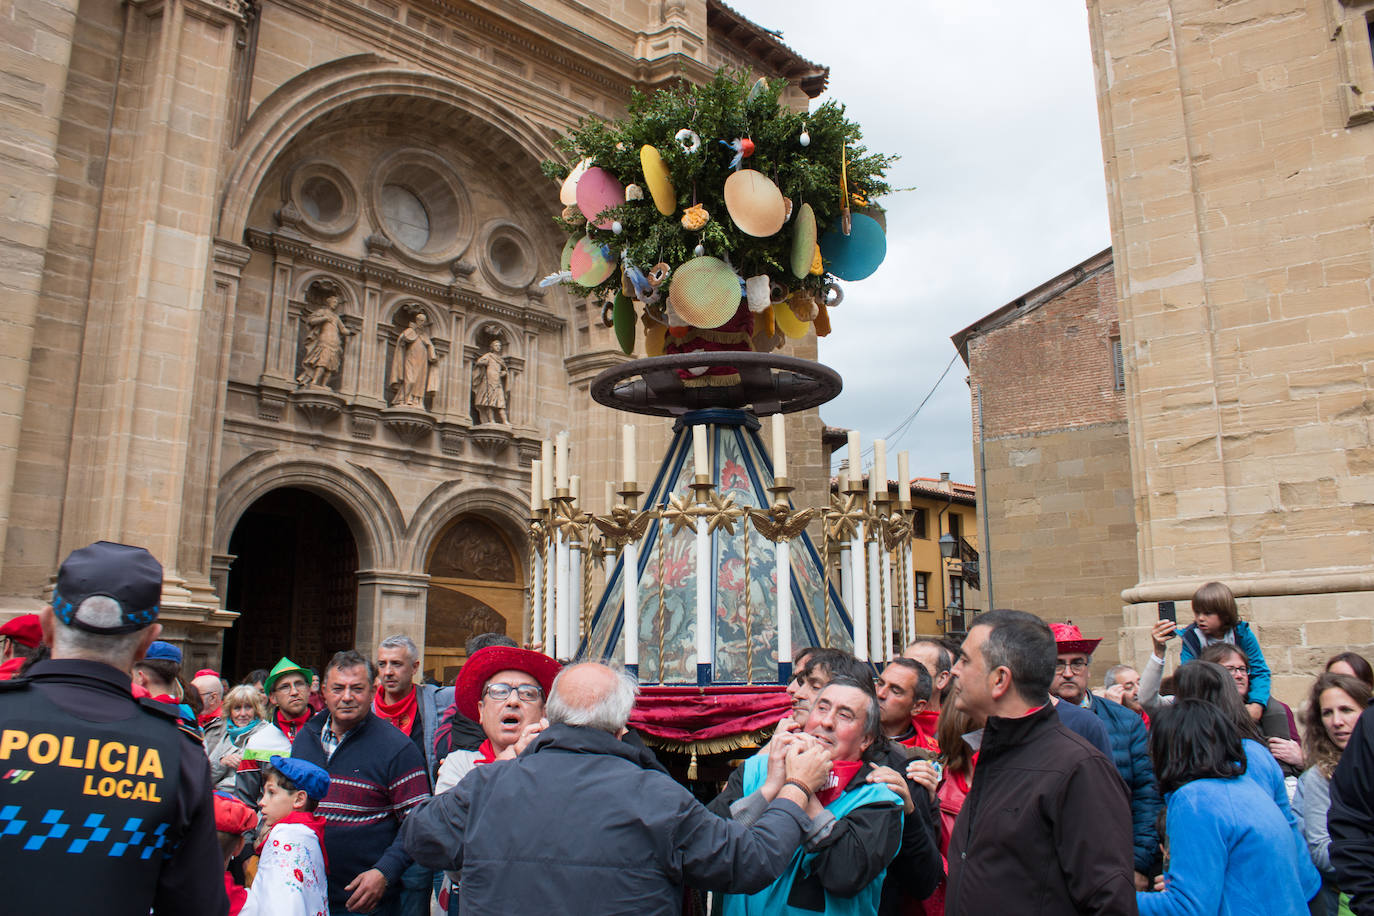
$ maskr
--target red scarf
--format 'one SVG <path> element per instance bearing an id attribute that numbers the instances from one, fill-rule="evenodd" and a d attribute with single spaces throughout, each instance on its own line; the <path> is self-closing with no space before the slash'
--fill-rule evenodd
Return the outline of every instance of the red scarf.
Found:
<path id="1" fill-rule="evenodd" d="M 229 916 L 237 916 L 241 911 L 246 903 L 248 889 L 235 883 L 231 875 L 226 870 L 225 875 L 225 888 L 229 901 Z"/>
<path id="2" fill-rule="evenodd" d="M 490 739 L 485 739 L 478 749 L 479 759 L 475 760 L 473 766 L 483 765 L 495 762 L 496 758 L 496 753 Z"/>
<path id="3" fill-rule="evenodd" d="M 833 761 L 831 772 L 824 787 L 817 792 L 816 796 L 823 806 L 827 805 L 838 798 L 863 765 L 863 761 Z"/>
<path id="4" fill-rule="evenodd" d="M 392 704 L 383 703 L 383 692 L 379 690 L 374 696 L 373 711 L 380 717 L 390 722 L 405 734 L 410 735 L 415 721 L 418 707 L 417 703 L 418 691 L 413 687 L 404 698 Z"/>
<path id="5" fill-rule="evenodd" d="M 288 741 L 293 741 L 299 732 L 312 715 L 312 711 L 308 708 L 297 718 L 287 718 L 281 709 L 276 710 L 276 725 L 283 733 Z"/>
<path id="6" fill-rule="evenodd" d="M 219 719 L 222 711 L 222 707 L 218 707 L 211 711 L 202 711 L 197 717 L 197 722 L 202 728 L 206 728 L 213 722 Z"/>
<path id="7" fill-rule="evenodd" d="M 301 824 L 310 828 L 317 836 L 319 843 L 325 871 L 328 872 L 328 858 L 324 843 L 325 820 L 317 814 L 300 811 L 292 811 L 275 824 L 273 828 L 281 824 Z M 263 849 L 271 834 L 269 829 L 255 849 L 261 855 Z"/>
<path id="8" fill-rule="evenodd" d="M 913 717 L 914 740 L 906 746 L 925 749 L 938 754 L 939 750 L 937 736 L 939 709 L 929 709 L 917 714 Z"/>

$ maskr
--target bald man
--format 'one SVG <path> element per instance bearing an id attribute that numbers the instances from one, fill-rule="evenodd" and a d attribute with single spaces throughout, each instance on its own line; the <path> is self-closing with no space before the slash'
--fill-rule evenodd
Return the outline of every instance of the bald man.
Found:
<path id="1" fill-rule="evenodd" d="M 750 828 L 713 815 L 667 774 L 648 749 L 622 741 L 639 684 L 623 672 L 598 663 L 583 663 L 565 668 L 555 680 L 545 709 L 549 724 L 515 760 L 474 770 L 452 790 L 437 796 L 409 816 L 402 834 L 407 853 L 427 868 L 463 871 L 461 912 L 466 916 L 521 912 L 606 912 L 681 913 L 684 885 L 717 892 L 754 893 L 781 876 L 811 823 L 802 810 L 827 778 L 831 753 L 818 746 L 798 748 L 784 759 L 786 781 L 776 798 Z"/>
<path id="2" fill-rule="evenodd" d="M 227 723 L 222 715 L 223 683 L 219 675 L 207 670 L 201 670 L 190 682 L 201 698 L 202 708 L 197 718 L 206 738 L 204 746 L 208 749 L 216 747 L 227 732 Z"/>

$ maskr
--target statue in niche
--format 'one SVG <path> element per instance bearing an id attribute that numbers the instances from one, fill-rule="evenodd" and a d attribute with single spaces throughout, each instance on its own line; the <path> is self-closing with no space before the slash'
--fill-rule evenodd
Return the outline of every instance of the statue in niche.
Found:
<path id="1" fill-rule="evenodd" d="M 409 326 L 398 337 L 389 379 L 390 385 L 397 388 L 390 405 L 425 409 L 425 397 L 437 391 L 437 373 L 432 368 L 438 360 L 438 355 L 428 331 L 429 319 L 425 312 L 417 309 L 413 314 Z"/>
<path id="2" fill-rule="evenodd" d="M 499 334 L 494 334 L 488 344 L 488 350 L 474 362 L 473 401 L 479 424 L 508 424 L 507 410 L 509 383 L 508 369 L 505 359 L 502 355 L 503 341 Z"/>
<path id="3" fill-rule="evenodd" d="M 305 352 L 297 382 L 300 387 L 328 388 L 332 378 L 341 366 L 345 338 L 354 334 L 344 323 L 338 313 L 340 298 L 337 292 L 331 289 L 325 289 L 323 303 L 309 312 L 304 318 L 309 330 L 305 342 Z"/>

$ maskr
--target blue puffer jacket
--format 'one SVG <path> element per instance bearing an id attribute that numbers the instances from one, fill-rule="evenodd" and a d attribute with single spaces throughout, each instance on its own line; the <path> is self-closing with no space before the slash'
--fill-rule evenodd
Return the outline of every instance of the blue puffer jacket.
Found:
<path id="1" fill-rule="evenodd" d="M 1163 805 L 1149 754 L 1148 735 L 1140 716 L 1114 701 L 1090 694 L 1090 708 L 1099 717 L 1107 731 L 1112 748 L 1112 760 L 1128 789 L 1132 816 L 1134 868 L 1147 875 L 1159 864 L 1159 839 L 1156 825 L 1158 814 Z"/>

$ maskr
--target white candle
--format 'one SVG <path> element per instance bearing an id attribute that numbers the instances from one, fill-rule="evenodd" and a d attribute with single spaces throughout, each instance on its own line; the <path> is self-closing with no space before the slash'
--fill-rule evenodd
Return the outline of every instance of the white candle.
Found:
<path id="1" fill-rule="evenodd" d="M 622 457 L 622 481 L 629 482 L 636 480 L 636 450 L 635 425 L 625 424 L 623 428 Z"/>
<path id="2" fill-rule="evenodd" d="M 772 441 L 775 478 L 786 478 L 788 474 L 786 445 L 784 421 L 782 413 L 777 413 L 772 416 Z"/>
<path id="3" fill-rule="evenodd" d="M 700 477 L 710 477 L 710 472 L 707 451 L 707 431 L 704 424 L 693 425 L 693 446 L 695 474 Z"/>
<path id="4" fill-rule="evenodd" d="M 779 663 L 791 662 L 792 654 L 792 620 L 790 586 L 790 542 L 784 539 L 775 543 L 776 566 L 778 655 Z"/>
<path id="5" fill-rule="evenodd" d="M 906 450 L 898 453 L 898 498 L 904 502 L 910 502 L 911 496 L 909 454 Z"/>
<path id="6" fill-rule="evenodd" d="M 875 494 L 886 497 L 887 487 L 886 440 L 882 439 L 874 439 L 874 462 L 872 474 L 876 477 Z"/>
<path id="7" fill-rule="evenodd" d="M 541 510 L 543 502 L 542 486 L 543 482 L 543 461 L 533 459 L 531 467 L 531 487 L 530 510 L 532 514 L 537 513 Z"/>
<path id="8" fill-rule="evenodd" d="M 696 659 L 698 666 L 712 664 L 713 631 L 711 576 L 708 565 L 710 556 L 711 536 L 704 521 L 698 521 L 695 537 L 696 601 Z M 698 675 L 704 674 L 699 666 Z"/>
<path id="9" fill-rule="evenodd" d="M 867 561 L 865 554 L 863 525 L 858 525 L 850 545 L 851 576 L 850 583 L 852 602 L 847 605 L 852 620 L 854 653 L 857 658 L 864 661 L 869 660 L 869 616 L 867 587 L 865 582 Z"/>
<path id="10" fill-rule="evenodd" d="M 554 478 L 554 442 L 547 439 L 542 441 L 541 457 L 542 479 L 542 500 L 549 500 L 555 495 Z"/>
<path id="11" fill-rule="evenodd" d="M 876 468 L 870 468 L 868 479 L 868 494 L 870 502 L 876 501 L 878 493 L 878 477 L 876 473 Z"/>
<path id="12" fill-rule="evenodd" d="M 624 599 L 622 629 L 624 644 L 624 662 L 626 666 L 639 665 L 638 628 L 639 595 L 638 588 L 638 545 L 634 541 L 625 545 L 623 553 L 622 573 L 624 577 L 623 595 Z"/>
<path id="13" fill-rule="evenodd" d="M 579 475 L 572 475 L 569 479 L 570 495 L 575 505 L 580 499 L 581 479 Z"/>
<path id="14" fill-rule="evenodd" d="M 849 430 L 848 435 L 848 450 L 849 472 L 851 486 L 858 486 L 862 481 L 862 460 L 860 444 L 860 433 L 856 430 Z"/>
<path id="15" fill-rule="evenodd" d="M 616 496 L 614 485 L 608 481 L 604 485 L 605 509 L 608 515 L 614 509 Z"/>
<path id="16" fill-rule="evenodd" d="M 568 467 L 570 436 L 568 432 L 564 431 L 558 433 L 555 442 L 554 452 L 555 470 L 555 487 L 560 490 L 569 488 L 569 478 Z"/>

